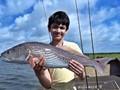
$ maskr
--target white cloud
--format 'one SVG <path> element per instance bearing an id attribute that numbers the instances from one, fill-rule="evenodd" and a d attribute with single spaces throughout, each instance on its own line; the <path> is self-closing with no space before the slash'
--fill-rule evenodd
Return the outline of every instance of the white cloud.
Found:
<path id="1" fill-rule="evenodd" d="M 6 8 L 2 5 L 0 5 L 0 16 L 4 15 L 3 14 L 3 9 Z"/>
<path id="2" fill-rule="evenodd" d="M 12 35 L 10 34 L 9 30 L 13 28 L 13 25 L 10 25 L 12 26 L 1 28 L 0 29 L 0 35 L 1 39 L 8 38 Z"/>
<path id="3" fill-rule="evenodd" d="M 120 42 L 120 24 L 115 22 L 116 23 L 112 23 L 114 24 L 110 27 L 111 31 L 112 29 L 114 33 L 111 34 L 110 39 L 111 42 Z"/>
<path id="4" fill-rule="evenodd" d="M 27 9 L 34 5 L 33 10 L 31 13 L 27 14 L 25 14 L 16 18 L 15 23 L 7 27 L 1 28 L 0 29 L 1 41 L 5 41 L 3 42 L 6 46 L 7 45 L 10 43 L 20 42 L 28 40 L 28 41 L 31 40 L 37 41 L 48 42 L 49 40 L 49 35 L 47 29 L 47 20 L 50 15 L 54 12 L 58 10 L 63 10 L 67 12 L 70 18 L 71 23 L 70 25 L 70 29 L 66 38 L 74 41 L 80 42 L 79 38 L 79 34 L 77 17 L 75 9 L 75 4 L 74 0 L 43 0 L 44 2 L 45 7 L 47 16 L 47 19 L 45 16 L 45 12 L 42 5 L 42 3 L 40 0 L 39 2 L 35 4 L 36 0 L 29 0 L 29 2 L 25 0 L 7 0 L 7 7 L 3 6 L 2 5 L 2 10 L 0 7 L 0 15 L 13 15 L 18 14 L 22 12 Z M 120 29 L 119 31 L 120 26 L 120 22 L 116 19 L 115 18 L 113 22 L 109 20 L 117 15 L 119 15 L 120 8 L 118 7 L 103 7 L 99 10 L 94 12 L 93 10 L 92 13 L 93 36 L 94 40 L 95 48 L 97 51 L 102 51 L 102 50 L 104 46 L 110 44 L 108 43 L 116 44 L 116 42 L 120 42 Z M 85 12 L 80 12 L 80 10 L 86 10 L 87 2 L 87 0 L 77 0 L 78 4 L 81 30 L 82 32 L 82 37 L 84 44 L 85 51 L 90 51 L 91 42 L 90 41 L 90 33 L 89 28 L 88 15 L 87 11 Z M 90 2 L 91 8 L 95 8 L 96 2 L 99 0 L 90 0 Z M 106 21 L 107 20 L 112 23 L 109 24 L 111 25 L 107 25 L 104 21 Z M 15 39 L 14 37 L 17 35 L 17 36 Z M 0 25 L 1 26 L 2 26 L 2 22 Z"/>
<path id="5" fill-rule="evenodd" d="M 115 18 L 118 14 L 119 16 L 119 12 L 118 12 L 120 8 L 119 7 L 115 8 L 111 7 L 113 8 L 103 8 L 98 11 L 96 12 L 98 13 L 94 13 L 91 15 L 95 15 L 92 18 L 92 28 L 93 36 L 95 51 L 100 52 L 112 51 L 113 49 L 113 51 L 117 50 L 118 52 L 117 46 L 111 46 L 115 48 L 111 49 L 113 48 L 109 48 L 111 47 L 110 42 L 113 45 L 118 45 L 120 41 L 120 32 L 119 27 L 120 29 L 120 24 L 118 20 L 116 19 L 113 20 L 115 21 L 111 21 L 113 17 Z M 82 37 L 84 44 L 83 42 L 84 49 L 85 51 L 90 52 L 91 50 L 91 40 L 89 26 L 88 13 L 81 13 L 79 14 L 80 20 L 80 24 L 81 28 L 80 26 L 82 33 Z M 77 31 L 78 31 L 78 26 L 77 26 L 78 24 L 76 19 L 76 15 L 77 14 L 73 13 L 70 15 L 71 21 L 71 28 L 74 30 L 71 30 L 70 36 L 68 38 L 71 36 L 72 36 L 73 39 L 74 37 L 74 42 L 77 38 L 78 42 L 80 42 L 79 37 L 79 35 Z M 110 24 L 110 25 L 104 22 L 107 20 L 108 20 Z M 75 34 L 76 32 L 78 34 Z M 73 35 L 74 33 L 74 36 L 71 35 Z"/>
<path id="6" fill-rule="evenodd" d="M 81 9 L 88 5 L 88 0 L 76 0 L 79 7 Z M 90 7 L 94 7 L 94 6 L 98 0 L 89 0 L 90 6 Z M 75 0 L 72 0 L 73 3 L 75 3 Z"/>
<path id="7" fill-rule="evenodd" d="M 29 19 L 29 14 L 27 14 L 23 16 L 18 16 L 20 17 L 16 18 L 15 22 L 17 26 L 20 26 L 27 22 Z"/>
<path id="8" fill-rule="evenodd" d="M 116 7 L 118 8 L 102 8 L 98 11 L 92 14 L 92 21 L 96 24 L 98 24 L 104 22 L 106 20 L 108 20 L 114 17 L 115 17 L 115 16 L 120 14 L 118 11 L 120 11 L 120 7 Z"/>
<path id="9" fill-rule="evenodd" d="M 46 11 L 47 12 L 47 16 L 51 15 L 52 13 L 59 10 L 63 10 L 67 12 L 67 13 L 71 13 L 71 11 L 75 13 L 76 13 L 75 0 L 64 0 L 65 1 L 59 0 L 43 0 Z M 76 0 L 77 1 L 78 9 L 81 10 L 86 7 L 88 2 L 87 1 L 89 0 Z M 90 0 L 90 4 L 92 4 L 90 6 L 92 7 L 96 4 L 97 0 Z M 42 2 L 41 5 L 43 5 Z"/>
<path id="10" fill-rule="evenodd" d="M 55 1 L 53 0 L 43 0 L 43 4 L 46 6 L 52 6 L 52 1 Z"/>
<path id="11" fill-rule="evenodd" d="M 35 5 L 33 4 L 37 1 L 35 0 L 29 0 L 29 2 L 26 0 L 8 0 L 6 1 L 7 3 L 6 7 L 7 6 L 5 9 L 5 13 L 9 15 L 15 15 L 13 14 L 23 13 L 24 11 L 25 10 L 29 8 L 33 5 Z M 7 12 L 6 13 L 6 11 L 7 11 Z"/>

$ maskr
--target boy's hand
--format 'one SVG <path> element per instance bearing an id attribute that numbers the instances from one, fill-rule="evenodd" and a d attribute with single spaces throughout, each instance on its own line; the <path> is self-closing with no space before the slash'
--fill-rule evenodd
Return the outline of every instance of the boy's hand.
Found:
<path id="1" fill-rule="evenodd" d="M 69 69 L 75 73 L 80 79 L 84 79 L 85 77 L 85 75 L 84 66 L 78 62 L 74 60 L 70 60 L 69 65 Z"/>
<path id="2" fill-rule="evenodd" d="M 34 55 L 30 55 L 29 59 L 27 60 L 28 62 L 32 67 L 35 71 L 40 72 L 46 69 L 43 65 L 44 65 L 44 62 L 45 60 L 43 56 L 37 57 L 32 56 Z"/>

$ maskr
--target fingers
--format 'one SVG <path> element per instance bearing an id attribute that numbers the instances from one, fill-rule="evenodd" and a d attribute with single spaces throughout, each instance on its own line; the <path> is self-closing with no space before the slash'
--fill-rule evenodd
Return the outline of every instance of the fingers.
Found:
<path id="1" fill-rule="evenodd" d="M 44 61 L 45 61 L 44 57 L 39 57 L 38 60 L 39 58 L 39 62 L 35 63 L 35 64 L 34 68 L 33 68 L 36 74 L 39 75 L 43 73 L 46 69 L 46 67 L 44 67 Z"/>
<path id="2" fill-rule="evenodd" d="M 35 65 L 34 61 L 35 59 L 31 54 L 27 60 L 28 62 L 31 66 L 33 68 Z"/>
<path id="3" fill-rule="evenodd" d="M 37 71 L 41 71 L 43 66 L 44 61 L 43 57 L 41 57 L 36 59 L 39 59 L 39 62 L 35 62 L 35 65 L 33 69 Z"/>
<path id="4" fill-rule="evenodd" d="M 32 67 L 33 69 L 35 66 L 36 65 L 43 66 L 44 65 L 44 61 L 45 61 L 43 56 L 35 57 L 32 55 L 30 55 L 27 61 L 28 61 L 28 62 Z"/>
<path id="5" fill-rule="evenodd" d="M 84 66 L 78 62 L 74 60 L 71 60 L 70 63 L 74 65 L 78 66 L 83 69 L 84 69 Z"/>
<path id="6" fill-rule="evenodd" d="M 45 58 L 42 56 L 36 57 L 32 55 L 30 55 L 30 56 L 27 61 L 28 61 L 28 62 L 32 67 L 36 74 L 38 74 L 46 70 L 46 68 L 44 66 Z"/>
<path id="7" fill-rule="evenodd" d="M 82 79 L 86 76 L 85 75 L 84 66 L 78 62 L 74 60 L 71 60 L 69 63 L 69 69 L 75 73 L 76 75 Z"/>
<path id="8" fill-rule="evenodd" d="M 39 65 L 39 66 L 43 66 L 44 64 L 45 59 L 44 58 L 43 56 L 39 57 L 38 58 L 38 62 L 35 63 Z"/>

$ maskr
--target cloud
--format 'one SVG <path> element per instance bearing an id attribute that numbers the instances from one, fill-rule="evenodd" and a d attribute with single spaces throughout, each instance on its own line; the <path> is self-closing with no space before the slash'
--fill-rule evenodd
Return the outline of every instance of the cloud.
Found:
<path id="1" fill-rule="evenodd" d="M 12 29 L 13 28 L 12 24 L 11 26 L 2 28 L 0 28 L 0 33 L 1 39 L 4 38 L 9 38 L 11 35 L 9 31 L 9 29 Z"/>
<path id="2" fill-rule="evenodd" d="M 36 2 L 36 0 L 29 0 L 29 2 L 26 2 L 26 0 L 16 0 L 18 1 L 14 0 L 6 0 L 5 4 L 1 5 L 0 6 L 0 22 L 2 23 L 2 27 L 9 26 L 9 25 L 14 23 L 14 21 L 16 18 L 17 17 L 21 16 L 26 13 L 30 13 L 32 11 L 33 7 Z"/>
<path id="3" fill-rule="evenodd" d="M 18 1 L 14 0 L 6 0 L 6 5 L 4 9 L 4 13 L 8 15 L 12 15 L 22 13 L 27 9 L 34 5 L 36 1 L 37 0 L 29 0 L 29 2 L 25 0 L 16 0 Z"/>
<path id="4" fill-rule="evenodd" d="M 48 17 L 54 12 L 58 10 L 62 10 L 66 11 L 70 18 L 71 24 L 70 23 L 70 28 L 67 35 L 64 39 L 76 42 L 80 45 L 80 39 L 78 25 L 77 15 L 75 7 L 75 1 L 73 0 L 64 0 L 64 2 L 61 0 L 43 0 L 43 2 L 39 0 L 40 1 L 34 0 L 29 0 L 29 2 L 25 0 L 6 0 L 6 3 L 0 5 L 0 34 L 1 36 L 0 41 L 0 45 L 2 45 L 2 50 L 17 43 L 23 42 L 26 41 L 35 41 L 48 42 L 50 41 L 49 34 L 47 28 Z M 94 7 L 98 5 L 98 0 L 90 0 L 91 13 L 92 23 L 93 32 L 93 36 L 95 51 L 99 52 L 110 51 L 120 51 L 118 47 L 119 47 L 120 43 L 120 32 L 119 30 L 120 26 L 119 17 L 120 13 L 117 11 L 120 11 L 120 7 L 118 6 L 112 7 L 102 6 L 98 8 L 100 9 L 93 9 L 99 7 Z M 89 23 L 87 5 L 87 0 L 81 1 L 83 0 L 77 0 L 78 8 L 79 10 L 80 26 L 82 34 L 83 43 L 85 52 L 92 52 L 91 49 L 91 43 L 90 36 Z M 43 7 L 43 3 L 44 3 L 45 9 L 45 11 Z M 113 49 L 109 47 L 114 47 Z M 46 13 L 47 17 L 45 15 Z"/>
<path id="5" fill-rule="evenodd" d="M 118 12 L 120 8 L 118 7 L 101 7 L 101 9 L 97 11 L 92 11 L 92 27 L 93 37 L 95 52 L 105 52 L 120 51 L 118 48 L 120 44 L 119 41 L 120 43 L 120 33 L 119 29 L 120 27 L 120 23 L 118 19 L 116 18 L 119 17 L 119 12 Z M 82 12 L 79 14 L 80 20 L 80 26 L 82 34 L 82 39 L 85 53 L 86 52 L 92 52 L 91 45 L 90 27 L 89 24 L 88 13 L 84 12 Z M 80 43 L 78 28 L 78 23 L 76 18 L 76 13 L 69 14 L 70 17 L 72 22 L 71 23 L 71 29 L 69 34 L 67 38 L 68 39 L 77 42 L 80 46 L 79 42 Z M 113 49 L 110 47 L 114 47 Z"/>
<path id="6" fill-rule="evenodd" d="M 20 16 L 17 18 L 16 18 L 15 22 L 17 26 L 21 25 L 25 23 L 29 20 L 29 14 L 25 14 L 27 15 L 22 16 L 24 17 Z"/>
<path id="7" fill-rule="evenodd" d="M 93 21 L 95 25 L 101 23 L 103 23 L 108 20 L 116 17 L 120 14 L 118 11 L 120 11 L 120 7 L 115 7 L 109 8 L 110 7 L 106 8 L 102 8 L 98 11 L 94 12 L 92 15 L 92 21 Z"/>

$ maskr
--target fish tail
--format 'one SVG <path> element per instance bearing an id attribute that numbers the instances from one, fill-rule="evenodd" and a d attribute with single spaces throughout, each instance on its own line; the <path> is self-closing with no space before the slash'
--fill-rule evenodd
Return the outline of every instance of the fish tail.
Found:
<path id="1" fill-rule="evenodd" d="M 103 75 L 105 69 L 105 65 L 101 63 L 97 62 L 96 61 L 95 67 L 96 71 L 101 75 Z"/>

